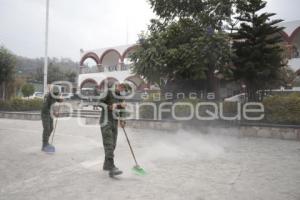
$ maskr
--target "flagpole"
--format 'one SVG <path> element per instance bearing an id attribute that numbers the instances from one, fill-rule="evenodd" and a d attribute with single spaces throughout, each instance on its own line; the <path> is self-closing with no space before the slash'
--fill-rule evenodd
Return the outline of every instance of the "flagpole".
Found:
<path id="1" fill-rule="evenodd" d="M 45 49 L 44 66 L 44 91 L 43 89 L 44 95 L 48 92 L 47 82 L 48 66 L 48 32 L 49 16 L 49 0 L 46 0 L 46 17 L 45 34 Z"/>

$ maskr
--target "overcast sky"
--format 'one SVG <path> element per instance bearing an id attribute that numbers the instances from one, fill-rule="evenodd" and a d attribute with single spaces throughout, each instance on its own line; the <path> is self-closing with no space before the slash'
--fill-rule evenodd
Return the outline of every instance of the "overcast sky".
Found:
<path id="1" fill-rule="evenodd" d="M 76 61 L 79 61 L 79 52 L 81 48 L 85 50 L 122 45 L 127 43 L 134 43 L 138 38 L 137 34 L 146 29 L 150 19 L 154 17 L 147 0 L 50 0 L 49 45 L 49 56 L 62 57 L 68 57 Z M 42 57 L 44 53 L 45 8 L 46 0 L 0 0 L 0 44 L 5 46 L 18 55 L 29 57 Z M 278 13 L 278 17 L 287 21 L 296 20 L 300 20 L 300 0 L 269 0 L 267 11 Z M 126 34 L 128 29 L 128 41 Z"/>

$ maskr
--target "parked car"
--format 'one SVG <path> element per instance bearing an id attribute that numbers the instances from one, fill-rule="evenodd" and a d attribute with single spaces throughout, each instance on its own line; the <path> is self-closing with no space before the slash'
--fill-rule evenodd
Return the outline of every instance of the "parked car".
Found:
<path id="1" fill-rule="evenodd" d="M 62 93 L 62 95 L 61 95 L 63 99 L 68 100 L 72 99 L 74 96 L 74 94 L 72 93 Z"/>
<path id="2" fill-rule="evenodd" d="M 231 97 L 225 98 L 224 101 L 227 102 L 245 102 L 246 100 L 246 95 L 245 93 L 242 93 L 235 95 Z"/>
<path id="3" fill-rule="evenodd" d="M 34 92 L 33 95 L 30 96 L 26 99 L 33 99 L 37 98 L 42 99 L 44 98 L 44 96 L 43 92 Z"/>

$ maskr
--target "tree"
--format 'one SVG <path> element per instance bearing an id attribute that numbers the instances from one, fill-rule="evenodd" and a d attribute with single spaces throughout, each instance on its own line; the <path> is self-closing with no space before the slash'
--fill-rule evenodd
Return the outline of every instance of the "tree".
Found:
<path id="1" fill-rule="evenodd" d="M 279 81 L 277 82 L 282 84 L 279 86 L 292 87 L 293 85 L 293 84 L 297 77 L 297 74 L 291 69 L 287 67 L 284 67 L 279 70 L 280 75 L 279 73 L 278 77 L 280 77 Z"/>
<path id="2" fill-rule="evenodd" d="M 66 81 L 75 82 L 76 80 L 77 74 L 75 71 L 71 70 L 65 70 L 61 69 L 62 67 L 60 63 L 50 62 L 48 70 L 48 82 L 49 84 L 55 81 Z M 35 75 L 35 80 L 42 82 L 43 80 L 43 68 L 42 66 L 38 68 L 37 69 Z"/>
<path id="3" fill-rule="evenodd" d="M 257 91 L 266 89 L 270 82 L 273 82 L 280 79 L 280 71 L 283 66 L 281 39 L 279 32 L 283 30 L 283 28 L 276 25 L 283 20 L 270 20 L 270 17 L 277 15 L 273 13 L 261 13 L 261 10 L 266 7 L 266 2 L 262 0 L 241 0 L 237 2 L 237 7 L 238 17 L 235 18 L 240 21 L 240 26 L 237 31 L 232 36 L 234 40 L 233 44 L 234 54 L 233 61 L 235 66 L 234 75 L 235 79 L 243 82 L 247 85 L 248 96 L 249 100 L 257 100 L 258 98 Z"/>
<path id="4" fill-rule="evenodd" d="M 293 82 L 293 85 L 291 86 L 296 87 L 300 87 L 300 76 L 297 76 Z"/>
<path id="5" fill-rule="evenodd" d="M 33 85 L 31 84 L 27 84 L 29 83 L 25 84 L 22 88 L 22 93 L 24 97 L 28 97 L 32 95 L 35 91 L 35 89 Z"/>
<path id="6" fill-rule="evenodd" d="M 64 74 L 66 80 L 70 82 L 75 83 L 76 82 L 77 74 L 76 72 L 69 70 L 65 72 L 65 76 Z"/>
<path id="7" fill-rule="evenodd" d="M 2 99 L 5 100 L 7 96 L 6 94 L 7 88 L 7 84 L 14 79 L 15 69 L 16 63 L 16 59 L 14 55 L 10 52 L 5 47 L 1 46 L 0 49 L 0 85 L 2 85 Z"/>
<path id="8" fill-rule="evenodd" d="M 231 11 L 231 4 L 224 4 L 230 0 L 216 1 L 186 0 L 179 1 L 167 0 L 150 0 L 150 4 L 154 11 L 160 18 L 155 20 L 151 19 L 151 24 L 148 28 L 149 33 L 140 35 L 139 43 L 140 45 L 135 52 L 131 55 L 131 59 L 135 64 L 133 69 L 135 73 L 142 76 L 150 82 L 158 84 L 162 89 L 166 81 L 171 80 L 197 80 L 206 79 L 211 83 L 215 77 L 216 70 L 221 73 L 227 70 L 224 66 L 229 66 L 230 60 L 230 54 L 229 39 L 222 29 L 222 22 Z M 213 90 L 213 87 L 209 87 L 208 90 Z"/>
<path id="9" fill-rule="evenodd" d="M 16 77 L 13 84 L 14 91 L 14 95 L 15 94 L 17 95 L 21 93 L 22 88 L 26 83 L 26 79 L 24 77 L 20 76 L 16 76 Z"/>
<path id="10" fill-rule="evenodd" d="M 50 62 L 49 64 L 48 73 L 48 84 L 49 84 L 56 81 L 62 81 L 64 78 L 64 74 L 63 72 L 57 64 L 55 63 Z"/>
<path id="11" fill-rule="evenodd" d="M 217 30 L 222 30 L 223 22 L 229 19 L 231 15 L 232 11 L 232 6 L 235 0 L 208 0 L 210 1 L 204 0 L 180 0 L 176 1 L 172 0 L 149 0 L 151 7 L 156 14 L 162 21 L 166 22 L 173 21 L 177 19 L 191 19 L 196 20 L 204 27 L 210 27 Z"/>
<path id="12" fill-rule="evenodd" d="M 44 58 L 37 58 L 33 59 L 19 56 L 17 56 L 17 65 L 16 70 L 18 71 L 22 71 L 22 74 L 26 76 L 33 81 L 35 80 L 35 76 L 38 69 L 40 69 L 41 79 L 42 82 L 43 76 L 43 75 Z M 61 59 L 55 58 L 49 58 L 49 63 L 51 63 L 59 67 L 62 71 L 66 72 L 67 71 L 72 71 L 76 72 L 79 71 L 79 63 L 74 62 L 71 60 L 67 58 L 59 58 Z"/>

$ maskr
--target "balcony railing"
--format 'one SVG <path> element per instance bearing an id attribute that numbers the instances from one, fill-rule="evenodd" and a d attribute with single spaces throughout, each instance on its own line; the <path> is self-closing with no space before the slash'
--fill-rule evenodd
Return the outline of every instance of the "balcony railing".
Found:
<path id="1" fill-rule="evenodd" d="M 130 69 L 131 65 L 132 64 L 123 64 L 121 67 L 121 71 L 126 71 Z"/>
<path id="2" fill-rule="evenodd" d="M 126 71 L 133 67 L 133 64 L 123 64 L 121 65 L 117 65 L 105 66 L 101 66 L 85 67 L 87 66 L 81 67 L 81 74 L 96 73 L 107 72 L 122 71 Z"/>
<path id="3" fill-rule="evenodd" d="M 79 73 L 83 74 L 94 73 L 99 73 L 99 70 L 97 66 L 92 66 L 94 67 L 81 67 L 81 72 Z"/>

